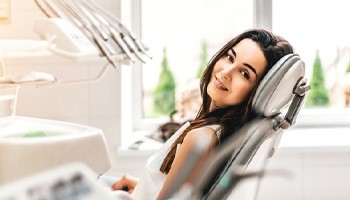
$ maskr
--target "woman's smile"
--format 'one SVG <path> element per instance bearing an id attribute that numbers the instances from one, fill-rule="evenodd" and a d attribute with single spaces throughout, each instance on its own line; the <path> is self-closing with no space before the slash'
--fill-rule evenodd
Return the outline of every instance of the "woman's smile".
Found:
<path id="1" fill-rule="evenodd" d="M 215 87 L 220 90 L 227 91 L 229 90 L 223 85 L 223 84 L 216 76 L 215 79 L 216 77 L 215 83 Z"/>

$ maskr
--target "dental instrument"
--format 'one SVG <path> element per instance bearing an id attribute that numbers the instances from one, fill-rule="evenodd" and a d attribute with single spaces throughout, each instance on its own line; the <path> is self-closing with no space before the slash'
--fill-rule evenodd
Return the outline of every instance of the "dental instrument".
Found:
<path id="1" fill-rule="evenodd" d="M 105 55 L 112 65 L 115 66 L 121 61 L 117 58 L 121 52 L 125 53 L 128 58 L 133 62 L 135 62 L 135 57 L 142 62 L 145 63 L 147 58 L 151 58 L 146 52 L 146 48 L 141 41 L 134 36 L 120 21 L 95 3 L 91 1 L 86 1 L 76 0 L 72 1 L 58 0 L 42 0 L 44 1 L 35 0 L 35 2 L 42 11 L 49 17 L 59 17 L 68 19 L 78 27 L 83 28 L 84 32 L 99 48 L 104 56 Z"/>
<path id="2" fill-rule="evenodd" d="M 75 7 L 77 6 L 71 3 L 73 2 L 64 2 L 67 4 L 61 4 L 66 7 L 66 11 L 70 14 L 70 16 L 75 22 L 78 21 L 81 23 L 76 25 L 81 25 L 84 30 L 89 33 L 102 52 L 107 58 L 115 67 L 119 65 L 120 61 L 120 52 L 118 52 L 116 47 L 114 43 L 111 41 L 109 36 L 100 28 L 99 27 L 97 22 L 91 18 L 93 22 L 90 21 L 82 11 Z M 133 57 L 132 57 L 127 54 L 128 55 L 130 60 L 134 62 L 134 61 Z"/>
<path id="3" fill-rule="evenodd" d="M 132 53 L 133 52 L 142 62 L 146 62 L 145 61 L 138 53 L 137 55 L 137 51 L 132 51 L 129 49 L 130 45 L 128 45 L 121 35 L 120 31 L 117 31 L 117 28 L 112 24 L 110 24 L 108 20 L 101 15 L 97 13 L 89 7 L 86 8 L 89 9 L 91 13 L 91 14 L 95 16 L 97 20 L 101 22 L 100 26 L 104 25 L 105 26 L 103 28 L 107 31 L 109 31 L 109 34 L 115 41 L 120 47 L 128 56 L 134 63 L 135 59 Z M 89 11 L 88 11 L 82 7 L 82 9 L 84 9 L 86 13 L 89 13 Z M 89 17 L 93 18 L 95 17 L 91 16 Z"/>
<path id="4" fill-rule="evenodd" d="M 103 37 L 107 37 L 106 34 L 102 33 L 98 34 L 89 20 L 86 19 L 81 12 L 75 12 L 78 10 L 74 10 L 73 4 L 68 4 L 68 3 L 65 5 L 61 4 L 61 5 L 57 4 L 57 2 L 52 2 L 49 0 L 44 1 L 49 5 L 50 5 L 49 8 L 54 10 L 52 11 L 55 13 L 60 13 L 60 17 L 65 18 L 63 17 L 69 18 L 68 20 L 72 21 L 82 30 L 84 30 L 84 33 L 88 32 L 87 36 L 88 35 L 92 36 L 92 38 L 95 44 L 99 47 L 101 51 L 107 58 L 111 64 L 115 67 L 119 66 L 120 63 L 122 58 L 121 58 L 120 54 L 117 54 L 116 51 L 111 48 L 111 46 L 106 45 L 105 41 Z M 66 9 L 59 9 L 59 6 L 66 6 Z M 54 40 L 51 35 L 50 41 Z M 59 11 L 63 11 L 64 12 L 59 12 Z M 63 52 L 58 52 L 61 53 Z"/>
<path id="5" fill-rule="evenodd" d="M 111 25 L 112 25 L 118 29 L 122 36 L 126 37 L 130 37 L 133 43 L 135 43 L 135 44 L 140 52 L 146 56 L 151 59 L 151 55 L 150 57 L 147 53 L 148 47 L 147 48 L 140 39 L 136 37 L 134 33 L 133 33 L 116 17 L 110 13 L 108 12 L 94 1 L 92 0 L 86 0 L 81 2 L 93 8 L 95 8 L 96 12 L 100 14 L 98 15 L 105 16 L 105 18 L 107 18 Z"/>

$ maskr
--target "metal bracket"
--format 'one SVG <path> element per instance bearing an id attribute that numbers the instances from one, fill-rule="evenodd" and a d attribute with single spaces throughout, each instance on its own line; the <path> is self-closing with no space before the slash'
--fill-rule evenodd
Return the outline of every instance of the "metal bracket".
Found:
<path id="1" fill-rule="evenodd" d="M 280 128 L 284 129 L 288 129 L 289 127 L 294 125 L 296 121 L 296 119 L 300 111 L 302 106 L 305 99 L 305 96 L 308 91 L 311 90 L 311 86 L 307 84 L 307 79 L 303 77 L 298 80 L 293 90 L 294 95 L 293 99 L 283 120 L 281 120 L 281 116 L 279 115 L 276 120 L 278 121 L 276 125 L 274 126 L 274 130 L 276 130 Z"/>

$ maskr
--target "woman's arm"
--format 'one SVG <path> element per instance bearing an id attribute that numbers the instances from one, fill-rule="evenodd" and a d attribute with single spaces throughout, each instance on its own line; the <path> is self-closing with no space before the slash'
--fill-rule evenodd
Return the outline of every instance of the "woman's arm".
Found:
<path id="1" fill-rule="evenodd" d="M 194 165 L 194 167 L 184 181 L 184 182 L 191 183 L 195 180 L 197 174 L 203 166 L 204 163 L 213 149 L 216 147 L 218 140 L 217 136 L 214 130 L 208 127 L 203 127 L 201 128 L 195 129 L 188 132 L 181 146 L 176 155 L 170 170 L 168 174 L 162 189 L 159 194 L 157 199 L 160 200 L 167 198 L 167 194 L 169 191 L 174 189 L 174 181 L 180 177 L 180 174 L 185 172 L 185 166 L 186 162 L 193 162 L 191 155 L 195 152 L 195 148 L 199 148 L 201 153 L 198 160 Z"/>

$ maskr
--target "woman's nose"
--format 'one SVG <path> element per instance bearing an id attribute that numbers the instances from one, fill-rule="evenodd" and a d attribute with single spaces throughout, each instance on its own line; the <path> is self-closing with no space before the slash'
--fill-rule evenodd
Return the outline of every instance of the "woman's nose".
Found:
<path id="1" fill-rule="evenodd" d="M 231 81 L 232 79 L 232 74 L 235 68 L 235 66 L 231 65 L 227 65 L 223 66 L 223 67 L 220 73 L 221 73 L 223 79 L 225 79 L 227 81 Z"/>
<path id="2" fill-rule="evenodd" d="M 220 72 L 222 77 L 225 81 L 231 81 L 232 79 L 230 72 L 231 71 L 226 69 L 224 70 L 223 70 Z"/>

